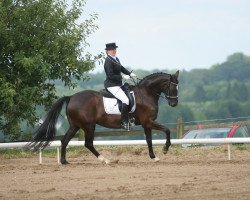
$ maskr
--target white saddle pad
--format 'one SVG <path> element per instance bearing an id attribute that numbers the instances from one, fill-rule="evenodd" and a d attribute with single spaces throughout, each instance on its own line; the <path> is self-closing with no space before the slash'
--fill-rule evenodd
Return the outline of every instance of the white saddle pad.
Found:
<path id="1" fill-rule="evenodd" d="M 104 108 L 106 113 L 109 114 L 121 114 L 121 112 L 119 111 L 117 99 L 113 98 L 109 98 L 103 97 Z M 135 104 L 134 105 L 131 110 L 130 113 L 133 113 L 135 111 L 136 107 L 136 103 L 135 99 L 134 92 L 131 92 L 134 99 Z"/>

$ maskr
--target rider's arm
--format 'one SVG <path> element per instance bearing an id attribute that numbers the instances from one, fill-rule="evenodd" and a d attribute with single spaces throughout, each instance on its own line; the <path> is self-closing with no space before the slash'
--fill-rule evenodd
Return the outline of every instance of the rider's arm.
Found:
<path id="1" fill-rule="evenodd" d="M 130 75 L 132 73 L 128 71 L 125 67 L 121 66 L 121 72 L 127 75 Z"/>
<path id="2" fill-rule="evenodd" d="M 120 64 L 120 60 L 117 58 L 118 61 L 121 67 L 121 72 L 127 75 L 130 75 L 132 73 L 130 72 L 124 67 Z"/>

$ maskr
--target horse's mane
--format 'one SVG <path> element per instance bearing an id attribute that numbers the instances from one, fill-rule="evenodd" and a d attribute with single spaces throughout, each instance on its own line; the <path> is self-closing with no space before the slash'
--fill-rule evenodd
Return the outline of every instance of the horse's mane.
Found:
<path id="1" fill-rule="evenodd" d="M 170 74 L 162 72 L 158 72 L 154 73 L 144 77 L 144 78 L 139 81 L 138 85 L 141 85 L 142 84 L 146 81 L 151 78 L 153 78 L 157 76 L 164 75 L 170 75 Z"/>

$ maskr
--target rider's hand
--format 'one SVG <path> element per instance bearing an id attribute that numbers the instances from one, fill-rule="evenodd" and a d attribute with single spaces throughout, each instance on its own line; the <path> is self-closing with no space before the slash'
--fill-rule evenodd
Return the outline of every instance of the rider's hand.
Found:
<path id="1" fill-rule="evenodd" d="M 122 74 L 123 78 L 127 80 L 131 78 L 129 77 L 131 76 L 123 74 L 123 76 Z"/>
<path id="2" fill-rule="evenodd" d="M 132 73 L 129 75 L 132 77 L 136 77 L 136 74 Z"/>

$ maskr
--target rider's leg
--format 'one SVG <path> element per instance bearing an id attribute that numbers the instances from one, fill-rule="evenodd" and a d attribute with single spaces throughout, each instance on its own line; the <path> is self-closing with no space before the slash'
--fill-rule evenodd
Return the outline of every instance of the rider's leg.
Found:
<path id="1" fill-rule="evenodd" d="M 129 119 L 129 106 L 127 104 L 123 103 L 122 105 L 121 116 L 122 122 L 121 124 L 122 128 L 126 129 L 130 128 L 128 127 Z"/>
<path id="2" fill-rule="evenodd" d="M 128 111 L 129 107 L 129 100 L 128 98 L 122 89 L 118 86 L 113 86 L 115 87 L 108 87 L 107 90 L 111 92 L 115 97 L 121 101 L 122 101 L 122 108 L 121 113 L 122 125 L 121 123 L 122 128 L 128 129 L 129 115 L 128 117 L 129 109 Z"/>

